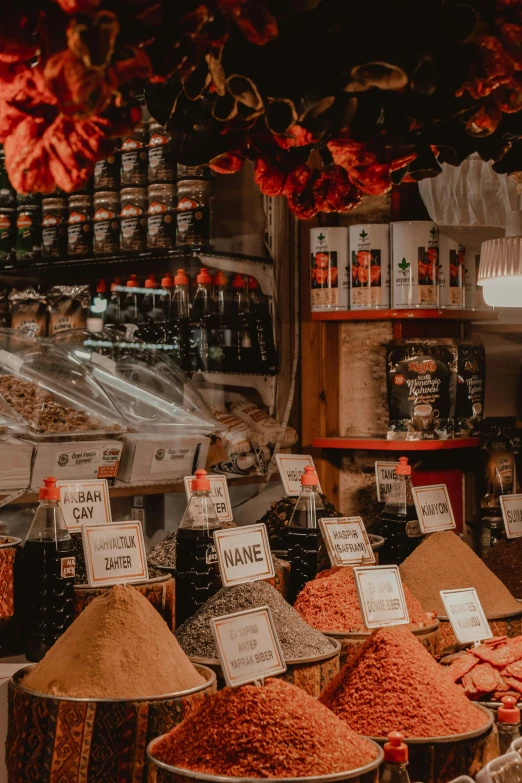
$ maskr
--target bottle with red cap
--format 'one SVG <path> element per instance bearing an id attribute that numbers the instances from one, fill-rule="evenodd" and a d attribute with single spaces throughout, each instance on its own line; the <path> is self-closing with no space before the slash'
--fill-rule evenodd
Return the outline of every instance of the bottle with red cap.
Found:
<path id="1" fill-rule="evenodd" d="M 400 732 L 392 731 L 388 733 L 388 742 L 384 744 L 383 748 L 384 754 L 384 760 L 379 772 L 379 779 L 380 783 L 410 783 L 410 779 L 407 768 L 408 766 L 408 747 L 403 741 L 403 736 Z"/>
<path id="2" fill-rule="evenodd" d="M 191 364 L 193 370 L 208 370 L 208 320 L 213 311 L 211 288 L 212 280 L 207 268 L 201 268 L 196 280 L 197 287 L 191 307 L 190 320 L 190 346 Z"/>
<path id="3" fill-rule="evenodd" d="M 144 322 L 137 333 L 136 331 L 136 336 L 148 343 L 154 344 L 162 342 L 164 331 L 160 324 L 162 324 L 164 315 L 163 310 L 160 305 L 161 291 L 160 285 L 154 274 L 149 274 L 144 284 L 146 291 L 142 298 L 141 305 L 141 310 Z"/>
<path id="4" fill-rule="evenodd" d="M 89 316 L 92 319 L 98 319 L 105 321 L 107 309 L 108 309 L 108 288 L 105 280 L 101 279 L 96 287 L 95 293 L 91 300 Z"/>
<path id="5" fill-rule="evenodd" d="M 176 274 L 171 283 L 171 300 L 167 325 L 166 343 L 169 347 L 169 354 L 183 370 L 190 370 L 190 355 L 189 351 L 190 337 L 190 328 L 189 279 L 183 269 L 178 269 Z M 166 283 L 164 278 L 162 285 Z"/>
<path id="6" fill-rule="evenodd" d="M 286 534 L 288 553 L 288 559 L 291 565 L 289 592 L 289 599 L 292 604 L 306 583 L 314 579 L 318 572 L 330 567 L 329 560 L 319 525 L 319 519 L 327 516 L 319 489 L 317 474 L 313 465 L 307 465 L 301 478 L 301 484 L 302 488 L 293 511 Z"/>
<path id="7" fill-rule="evenodd" d="M 407 457 L 400 457 L 398 466 L 396 468 L 396 479 L 388 496 L 376 531 L 386 539 L 379 551 L 379 565 L 399 565 L 409 556 L 422 540 L 422 536 L 413 497 L 411 475 L 412 470 Z"/>
<path id="8" fill-rule="evenodd" d="M 110 297 L 108 303 L 105 320 L 106 324 L 116 326 L 120 324 L 122 319 L 121 312 L 122 309 L 121 304 L 121 292 L 116 290 L 116 288 L 121 286 L 121 278 L 117 277 L 114 278 L 110 288 Z"/>
<path id="9" fill-rule="evenodd" d="M 231 320 L 233 309 L 233 301 L 230 293 L 227 276 L 222 270 L 218 270 L 213 279 L 213 294 L 214 312 L 208 319 L 208 332 L 209 346 L 208 367 L 209 371 L 220 372 L 229 372 L 234 371 L 234 364 L 231 352 Z"/>
<path id="10" fill-rule="evenodd" d="M 253 347 L 254 339 L 253 320 L 245 278 L 242 274 L 236 274 L 233 281 L 234 299 L 233 326 L 231 332 L 233 371 L 241 373 L 263 372 L 259 365 L 254 359 L 255 351 Z"/>
<path id="11" fill-rule="evenodd" d="M 136 274 L 131 274 L 126 283 L 127 292 L 123 301 L 122 314 L 122 322 L 126 324 L 138 324 L 143 322 L 144 320 L 141 310 L 142 295 L 139 291 L 139 282 Z"/>
<path id="12" fill-rule="evenodd" d="M 254 336 L 253 340 L 255 352 L 254 358 L 256 363 L 259 362 L 260 372 L 271 374 L 275 373 L 277 369 L 277 360 L 271 319 L 266 301 L 260 292 L 259 285 L 255 277 L 249 275 L 248 282 L 248 295 L 250 316 L 252 320 L 253 327 L 252 332 Z"/>
<path id="13" fill-rule="evenodd" d="M 508 752 L 510 747 L 511 743 L 520 737 L 520 710 L 517 705 L 517 700 L 514 696 L 506 695 L 501 698 L 502 705 L 498 710 L 497 714 L 499 743 L 501 755 Z"/>
<path id="14" fill-rule="evenodd" d="M 39 661 L 73 621 L 74 607 L 75 560 L 73 544 L 59 504 L 60 494 L 54 477 L 45 478 L 39 493 L 40 504 L 37 509 L 23 547 L 22 568 L 24 633 L 25 655 L 30 661 Z"/>
<path id="15" fill-rule="evenodd" d="M 221 588 L 221 582 L 213 536 L 214 531 L 221 528 L 210 493 L 210 482 L 204 469 L 196 470 L 191 487 L 191 495 L 177 533 L 176 544 L 176 623 L 181 623 L 190 617 L 213 595 Z"/>

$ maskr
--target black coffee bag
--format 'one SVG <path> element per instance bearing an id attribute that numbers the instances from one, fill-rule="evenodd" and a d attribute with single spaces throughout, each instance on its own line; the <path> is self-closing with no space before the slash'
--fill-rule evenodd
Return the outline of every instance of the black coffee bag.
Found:
<path id="1" fill-rule="evenodd" d="M 485 382 L 485 350 L 483 344 L 479 341 L 458 341 L 458 378 L 457 383 L 454 434 L 456 438 L 478 436 L 481 430 L 484 406 Z"/>

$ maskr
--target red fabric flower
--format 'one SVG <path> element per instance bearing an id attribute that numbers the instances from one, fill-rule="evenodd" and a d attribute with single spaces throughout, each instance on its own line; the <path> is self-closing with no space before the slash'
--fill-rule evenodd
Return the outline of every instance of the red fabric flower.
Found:
<path id="1" fill-rule="evenodd" d="M 216 172 L 222 174 L 233 174 L 240 170 L 243 166 L 246 159 L 241 153 L 231 152 L 227 152 L 212 159 L 209 163 L 210 168 Z"/>

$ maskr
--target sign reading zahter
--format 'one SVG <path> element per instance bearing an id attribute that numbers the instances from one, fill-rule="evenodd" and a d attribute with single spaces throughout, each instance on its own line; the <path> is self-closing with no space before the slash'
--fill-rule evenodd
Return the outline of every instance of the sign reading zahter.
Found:
<path id="1" fill-rule="evenodd" d="M 466 644 L 492 638 L 493 634 L 483 610 L 475 588 L 466 588 L 464 589 L 446 590 L 440 591 L 440 595 L 446 609 L 447 615 L 458 642 L 462 644 Z"/>
<path id="2" fill-rule="evenodd" d="M 227 482 L 225 476 L 221 475 L 211 475 L 207 474 L 205 478 L 210 482 L 210 494 L 218 519 L 222 522 L 229 522 L 233 521 L 233 517 Z M 190 498 L 192 493 L 192 482 L 197 478 L 194 476 L 185 476 L 184 480 L 187 502 Z"/>
<path id="3" fill-rule="evenodd" d="M 56 485 L 60 492 L 60 505 L 66 525 L 70 531 L 80 531 L 85 524 L 95 525 L 108 524 L 112 523 L 110 500 L 107 481 L 103 479 L 91 479 L 93 480 L 63 481 L 57 481 Z"/>
<path id="4" fill-rule="evenodd" d="M 522 494 L 516 495 L 501 495 L 500 500 L 502 512 L 506 533 L 507 539 L 516 538 L 522 536 Z"/>
<path id="5" fill-rule="evenodd" d="M 103 525 L 85 525 L 82 529 L 83 544 L 88 583 L 91 586 L 103 586 L 148 580 L 148 571 L 142 527 L 140 521 L 132 521 Z"/>
<path id="6" fill-rule="evenodd" d="M 454 529 L 456 525 L 446 484 L 435 485 L 413 488 L 413 494 L 420 528 L 423 534 L 434 532 Z"/>
<path id="7" fill-rule="evenodd" d="M 375 564 L 375 559 L 362 518 L 357 516 L 350 518 L 320 518 L 319 524 L 332 566 L 351 566 L 359 564 Z"/>
<path id="8" fill-rule="evenodd" d="M 264 606 L 258 608 L 210 619 L 211 626 L 226 684 L 233 687 L 250 682 L 262 681 L 266 677 L 284 673 L 287 668 L 269 607 Z"/>
<path id="9" fill-rule="evenodd" d="M 274 564 L 270 549 L 266 527 L 263 523 L 254 525 L 214 531 L 214 540 L 223 587 L 229 587 L 242 583 L 267 579 L 275 576 Z"/>
<path id="10" fill-rule="evenodd" d="M 309 455 L 291 454 L 276 454 L 276 461 L 284 487 L 286 496 L 299 496 L 302 490 L 301 479 L 307 465 L 314 466 L 313 458 Z M 318 483 L 318 491 L 322 492 L 319 481 Z"/>
<path id="11" fill-rule="evenodd" d="M 364 623 L 367 628 L 376 628 L 384 626 L 409 624 L 409 616 L 398 566 L 360 566 L 353 569 L 354 577 Z"/>

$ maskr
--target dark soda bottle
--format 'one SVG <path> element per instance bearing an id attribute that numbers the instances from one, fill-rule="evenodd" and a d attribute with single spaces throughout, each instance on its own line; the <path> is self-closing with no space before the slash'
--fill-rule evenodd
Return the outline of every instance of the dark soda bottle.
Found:
<path id="1" fill-rule="evenodd" d="M 211 292 L 211 278 L 207 268 L 201 268 L 197 278 L 197 288 L 191 308 L 190 317 L 190 347 L 191 369 L 196 370 L 208 370 L 208 320 L 212 313 L 213 307 Z"/>
<path id="2" fill-rule="evenodd" d="M 232 335 L 231 328 L 231 319 L 233 303 L 229 294 L 227 277 L 223 271 L 219 270 L 213 278 L 213 295 L 214 313 L 208 317 L 208 371 L 223 372 L 233 371 L 234 361 L 231 339 Z"/>
<path id="3" fill-rule="evenodd" d="M 141 309 L 142 294 L 138 292 L 139 290 L 139 282 L 136 274 L 131 274 L 129 279 L 126 284 L 127 290 L 123 303 L 122 311 L 121 315 L 123 324 L 139 324 L 144 322 L 144 318 Z"/>
<path id="4" fill-rule="evenodd" d="M 210 483 L 206 476 L 206 470 L 196 470 L 196 477 L 192 482 L 192 493 L 178 530 L 176 544 L 176 620 L 179 625 L 190 617 L 213 595 L 222 587 L 213 537 L 213 532 L 221 527 L 210 494 Z"/>
<path id="5" fill-rule="evenodd" d="M 408 771 L 408 747 L 403 741 L 403 735 L 395 730 L 388 733 L 388 742 L 383 745 L 384 761 L 379 773 L 379 779 L 380 783 L 410 783 L 410 779 Z"/>
<path id="6" fill-rule="evenodd" d="M 232 318 L 231 340 L 232 364 L 231 371 L 241 373 L 263 373 L 260 363 L 255 361 L 255 351 L 253 345 L 254 328 L 252 315 L 250 311 L 250 303 L 244 276 L 240 274 L 236 274 L 233 281 L 234 294 L 234 310 Z"/>
<path id="7" fill-rule="evenodd" d="M 23 610 L 24 622 L 25 656 L 31 661 L 40 661 L 46 653 L 73 621 L 74 607 L 75 558 L 73 544 L 59 505 L 59 493 L 55 478 L 50 477 L 45 479 L 39 494 L 40 502 L 23 548 L 22 567 L 24 594 Z"/>
<path id="8" fill-rule="evenodd" d="M 264 373 L 275 374 L 277 367 L 277 360 L 271 320 L 267 305 L 259 291 L 259 285 L 255 277 L 250 276 L 248 280 L 250 318 L 252 322 L 252 333 L 254 336 L 253 346 L 254 350 L 254 361 L 259 367 L 258 372 Z"/>
<path id="9" fill-rule="evenodd" d="M 146 292 L 143 296 L 141 303 L 141 312 L 145 323 L 136 331 L 135 336 L 147 343 L 156 344 L 163 342 L 164 331 L 163 322 L 164 313 L 160 303 L 161 297 L 161 290 L 158 282 L 154 274 L 150 274 L 145 281 L 145 286 Z"/>
<path id="10" fill-rule="evenodd" d="M 105 322 L 107 325 L 118 326 L 122 320 L 122 312 L 121 301 L 122 293 L 114 289 L 121 286 L 121 278 L 118 277 L 114 279 L 110 289 L 110 295 L 105 316 Z"/>
<path id="11" fill-rule="evenodd" d="M 400 457 L 396 472 L 396 480 L 382 512 L 380 523 L 377 528 L 377 532 L 384 537 L 385 541 L 383 545 L 379 550 L 379 565 L 399 565 L 409 556 L 422 540 L 422 535 L 413 498 L 411 475 L 411 468 L 406 457 Z"/>
<path id="12" fill-rule="evenodd" d="M 318 572 L 330 567 L 328 555 L 319 526 L 319 519 L 327 516 L 318 487 L 318 478 L 314 467 L 310 465 L 306 467 L 301 479 L 302 490 L 291 517 L 286 536 L 288 551 L 288 559 L 291 565 L 289 581 L 289 600 L 292 604 L 306 583 L 314 579 Z"/>
<path id="13" fill-rule="evenodd" d="M 517 700 L 514 696 L 506 695 L 501 698 L 502 706 L 498 707 L 497 718 L 497 723 L 500 752 L 501 755 L 508 752 L 512 743 L 520 737 L 520 710 L 517 706 Z"/>
<path id="14" fill-rule="evenodd" d="M 178 269 L 173 281 L 174 290 L 171 295 L 171 302 L 167 330 L 167 343 L 172 346 L 172 356 L 183 370 L 190 370 L 190 329 L 189 280 L 183 269 Z"/>

